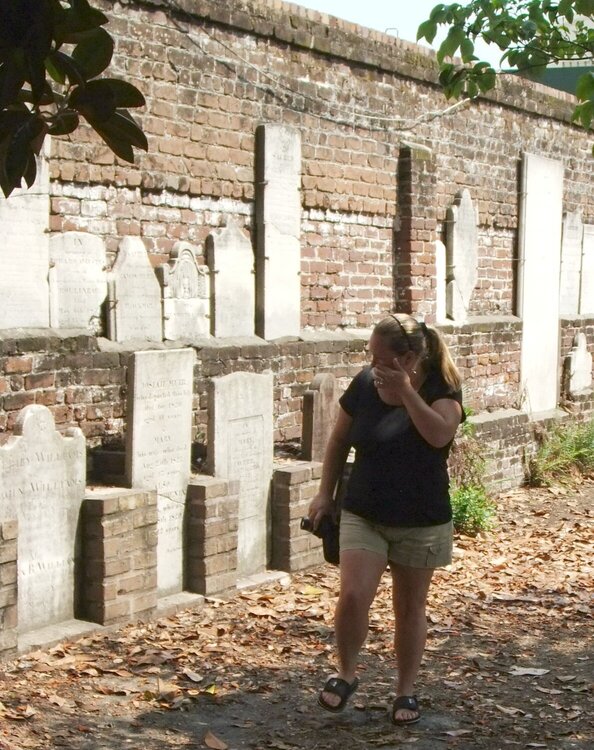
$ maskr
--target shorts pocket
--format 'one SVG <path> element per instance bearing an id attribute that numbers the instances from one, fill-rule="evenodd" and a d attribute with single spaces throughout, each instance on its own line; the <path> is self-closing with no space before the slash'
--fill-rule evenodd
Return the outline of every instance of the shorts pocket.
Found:
<path id="1" fill-rule="evenodd" d="M 427 549 L 425 564 L 427 568 L 443 567 L 451 563 L 451 545 L 448 543 L 439 543 L 437 544 L 431 544 Z"/>

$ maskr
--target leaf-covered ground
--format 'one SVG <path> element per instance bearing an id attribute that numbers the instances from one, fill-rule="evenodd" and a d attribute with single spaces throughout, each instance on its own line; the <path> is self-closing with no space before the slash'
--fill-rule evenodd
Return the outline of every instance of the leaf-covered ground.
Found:
<path id="1" fill-rule="evenodd" d="M 388 575 L 374 604 L 369 639 L 361 660 L 361 686 L 345 713 L 335 717 L 316 707 L 316 696 L 326 676 L 333 671 L 332 613 L 337 591 L 337 571 L 329 566 L 292 577 L 290 585 L 271 585 L 148 624 L 128 626 L 26 655 L 0 666 L 0 750 L 67 747 L 73 750 L 191 748 L 277 750 L 348 750 L 352 748 L 483 749 L 515 748 L 594 749 L 592 680 L 594 675 L 593 619 L 594 482 L 573 490 L 517 490 L 498 498 L 498 525 L 494 531 L 478 539 L 458 538 L 452 568 L 438 573 L 430 597 L 430 636 L 418 687 L 423 719 L 410 728 L 394 728 L 385 713 L 394 693 L 393 623 Z"/>

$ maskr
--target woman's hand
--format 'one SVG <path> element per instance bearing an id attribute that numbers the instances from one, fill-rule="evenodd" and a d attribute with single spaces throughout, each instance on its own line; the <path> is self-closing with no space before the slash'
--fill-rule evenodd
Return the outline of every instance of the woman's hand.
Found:
<path id="1" fill-rule="evenodd" d="M 402 366 L 396 357 L 394 357 L 390 366 L 380 363 L 375 366 L 372 371 L 375 385 L 383 401 L 389 404 L 398 405 L 402 403 L 402 397 L 407 390 L 412 388 L 412 386 L 409 374 Z"/>
<path id="2" fill-rule="evenodd" d="M 318 493 L 314 497 L 309 505 L 308 516 L 313 525 L 314 529 L 317 529 L 319 523 L 324 516 L 332 516 L 334 509 L 334 503 L 331 497 L 329 497 L 322 493 Z"/>

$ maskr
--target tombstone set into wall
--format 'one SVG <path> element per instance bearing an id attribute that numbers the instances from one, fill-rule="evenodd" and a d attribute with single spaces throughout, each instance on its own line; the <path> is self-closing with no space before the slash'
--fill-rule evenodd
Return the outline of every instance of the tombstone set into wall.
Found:
<path id="1" fill-rule="evenodd" d="M 320 463 L 304 461 L 273 467 L 272 374 L 237 373 L 212 380 L 211 388 L 207 475 L 191 472 L 191 423 L 195 353 L 190 349 L 135 352 L 130 367 L 128 399 L 129 419 L 125 457 L 125 480 L 120 487 L 86 486 L 86 448 L 83 433 L 76 427 L 61 435 L 48 408 L 42 405 L 24 407 L 12 436 L 0 449 L 0 558 L 4 569 L 0 653 L 9 654 L 44 640 L 43 631 L 55 625 L 72 625 L 75 619 L 103 624 L 152 615 L 163 604 L 186 592 L 204 595 L 225 591 L 265 571 L 270 565 L 289 572 L 321 561 L 319 541 L 299 530 L 299 521 L 314 493 Z M 318 376 L 305 406 L 308 453 L 320 457 L 328 417 L 336 405 L 336 390 L 333 375 Z"/>

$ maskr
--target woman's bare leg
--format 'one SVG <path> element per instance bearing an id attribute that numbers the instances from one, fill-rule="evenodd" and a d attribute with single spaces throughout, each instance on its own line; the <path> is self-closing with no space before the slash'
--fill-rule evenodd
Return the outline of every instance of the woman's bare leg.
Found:
<path id="1" fill-rule="evenodd" d="M 374 599 L 382 575 L 386 568 L 386 559 L 382 555 L 364 550 L 343 550 L 340 557 L 340 574 L 341 578 L 339 599 L 335 610 L 335 635 L 339 667 L 338 676 L 351 684 L 355 677 L 359 653 L 368 633 L 369 609 Z M 340 698 L 332 693 L 322 692 L 322 698 L 327 704 L 335 706 L 340 702 Z"/>
<path id="2" fill-rule="evenodd" d="M 414 686 L 423 655 L 427 634 L 426 605 L 428 592 L 434 569 L 414 568 L 391 564 L 393 583 L 393 602 L 396 626 L 395 645 L 398 667 L 397 696 L 413 696 Z M 405 709 L 399 709 L 394 718 L 401 720 L 407 720 L 415 717 L 415 712 Z"/>

